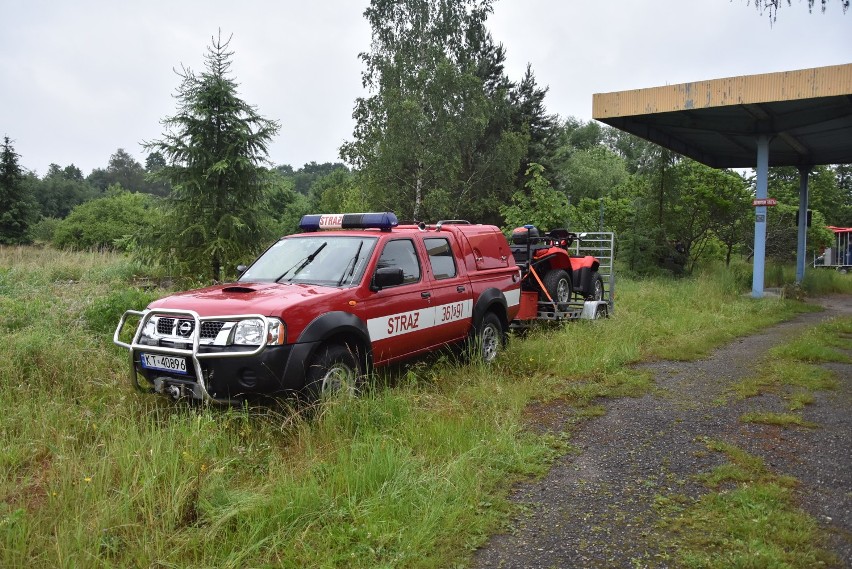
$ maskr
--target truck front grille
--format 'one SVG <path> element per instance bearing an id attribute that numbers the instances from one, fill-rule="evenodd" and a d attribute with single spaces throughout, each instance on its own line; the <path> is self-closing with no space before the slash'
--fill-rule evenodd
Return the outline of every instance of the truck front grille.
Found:
<path id="1" fill-rule="evenodd" d="M 157 323 L 157 333 L 162 335 L 171 336 L 175 336 L 183 338 L 190 338 L 194 330 L 195 324 L 194 320 L 160 317 Z M 224 321 L 203 321 L 201 324 L 200 339 L 215 339 L 217 335 L 224 325 Z"/>

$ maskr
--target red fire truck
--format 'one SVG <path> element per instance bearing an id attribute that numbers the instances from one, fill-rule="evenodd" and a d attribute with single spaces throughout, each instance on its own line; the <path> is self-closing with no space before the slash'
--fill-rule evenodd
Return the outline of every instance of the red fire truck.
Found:
<path id="1" fill-rule="evenodd" d="M 380 367 L 455 343 L 472 342 L 476 353 L 487 363 L 495 359 L 503 346 L 510 326 L 540 319 L 592 318 L 607 313 L 612 303 L 598 274 L 599 261 L 569 254 L 571 235 L 520 238 L 511 247 L 497 227 L 454 220 L 428 224 L 400 225 L 394 213 L 377 213 L 304 216 L 300 223 L 301 233 L 281 238 L 241 273 L 236 282 L 173 294 L 152 303 L 144 311 L 126 311 L 116 329 L 113 342 L 129 350 L 132 382 L 140 390 L 221 403 L 238 402 L 248 395 L 301 391 L 315 397 L 326 391 L 355 390 L 370 367 Z M 133 338 L 128 343 L 121 339 L 126 324 L 137 319 Z M 522 247 L 528 256 L 518 265 L 513 254 L 519 255 Z"/>

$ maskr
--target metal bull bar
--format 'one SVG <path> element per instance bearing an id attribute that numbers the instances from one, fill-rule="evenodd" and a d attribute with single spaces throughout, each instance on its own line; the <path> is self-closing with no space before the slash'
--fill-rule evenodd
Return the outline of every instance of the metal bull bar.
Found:
<path id="1" fill-rule="evenodd" d="M 113 336 L 113 343 L 129 350 L 130 355 L 131 383 L 137 390 L 148 393 L 154 392 L 152 388 L 143 386 L 139 382 L 135 363 L 135 353 L 144 351 L 149 353 L 187 357 L 191 360 L 195 374 L 195 385 L 203 400 L 220 404 L 232 403 L 230 399 L 214 398 L 207 388 L 201 365 L 202 359 L 248 357 L 257 356 L 267 348 L 266 338 L 252 351 L 200 353 L 200 341 L 201 323 L 207 321 L 234 321 L 256 319 L 263 323 L 263 330 L 269 331 L 269 318 L 259 314 L 248 314 L 202 317 L 196 311 L 177 309 L 146 309 L 142 311 L 128 310 L 123 314 Z M 154 316 L 171 316 L 194 320 L 194 328 L 190 338 L 185 338 L 192 343 L 191 349 L 174 348 L 161 346 L 154 346 L 139 343 L 142 332 L 149 320 Z M 119 336 L 129 317 L 138 316 L 140 320 L 132 340 L 130 344 L 120 341 Z"/>

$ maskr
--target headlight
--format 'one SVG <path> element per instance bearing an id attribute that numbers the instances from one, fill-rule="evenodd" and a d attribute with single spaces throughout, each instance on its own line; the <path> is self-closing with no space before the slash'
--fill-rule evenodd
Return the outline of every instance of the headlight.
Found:
<path id="1" fill-rule="evenodd" d="M 245 320 L 238 322 L 235 328 L 234 340 L 234 344 L 239 345 L 259 345 L 264 335 L 262 320 L 251 319 L 253 320 Z"/>
<path id="2" fill-rule="evenodd" d="M 234 337 L 233 344 L 238 345 L 260 345 L 265 337 L 266 345 L 279 345 L 284 343 L 286 334 L 284 323 L 278 319 L 271 317 L 268 321 L 268 329 L 264 331 L 263 321 L 256 319 L 251 319 L 238 322 L 234 330 Z"/>
<path id="3" fill-rule="evenodd" d="M 152 338 L 155 336 L 157 328 L 157 323 L 155 318 L 150 318 L 146 323 L 144 327 L 142 332 L 142 336 Z"/>
<path id="4" fill-rule="evenodd" d="M 156 335 L 157 329 L 157 317 L 153 317 L 147 321 L 141 332 L 140 338 L 140 342 L 144 344 L 157 345 L 157 339 Z"/>

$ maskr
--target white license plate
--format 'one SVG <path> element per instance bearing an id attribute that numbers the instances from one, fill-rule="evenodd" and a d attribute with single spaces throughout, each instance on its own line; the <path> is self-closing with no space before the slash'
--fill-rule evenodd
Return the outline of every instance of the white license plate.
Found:
<path id="1" fill-rule="evenodd" d="M 149 369 L 164 370 L 184 374 L 188 374 L 186 360 L 185 358 L 165 355 L 143 354 L 140 354 L 140 360 L 142 367 Z"/>

